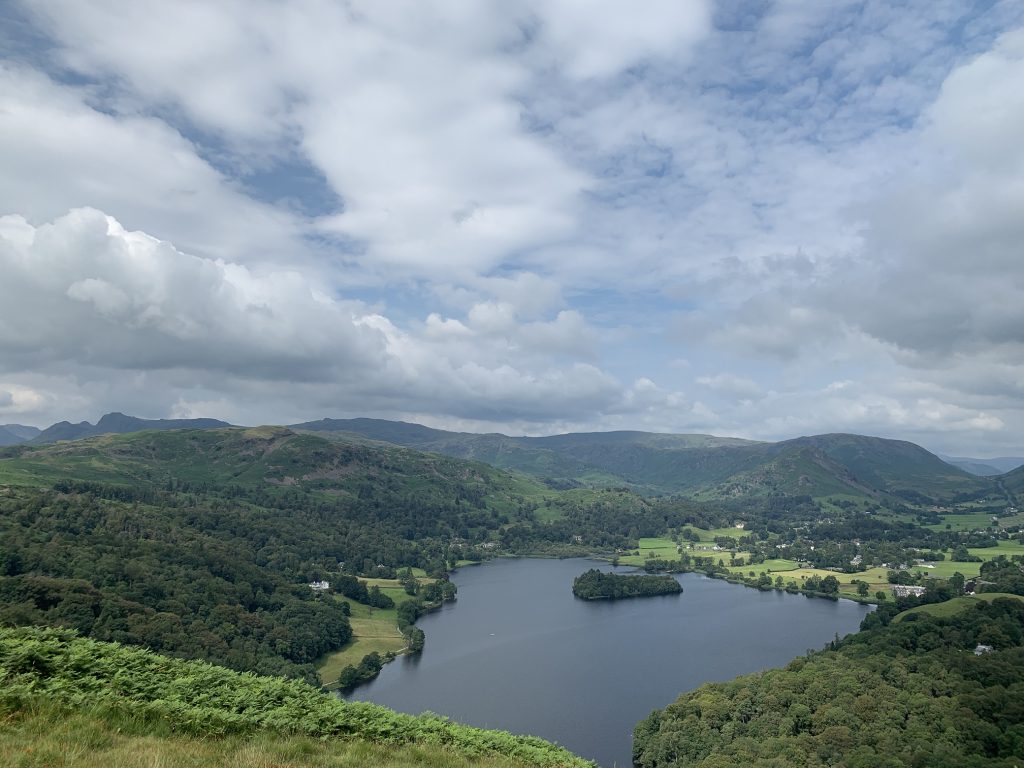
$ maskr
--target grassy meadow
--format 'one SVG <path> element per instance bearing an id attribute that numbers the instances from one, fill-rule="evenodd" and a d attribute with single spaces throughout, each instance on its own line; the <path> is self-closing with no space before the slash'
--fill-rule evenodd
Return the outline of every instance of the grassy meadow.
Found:
<path id="1" fill-rule="evenodd" d="M 369 587 L 376 586 L 396 603 L 396 608 L 382 609 L 368 606 L 340 597 L 336 599 L 348 601 L 350 608 L 350 623 L 354 638 L 342 648 L 321 658 L 316 665 L 324 686 L 330 687 L 337 682 L 339 676 L 346 666 L 357 665 L 369 653 L 376 652 L 382 656 L 403 653 L 406 649 L 406 641 L 397 624 L 397 606 L 411 599 L 397 579 L 366 578 L 361 580 Z M 422 569 L 414 568 L 412 573 L 422 582 L 429 582 Z"/>
<path id="2" fill-rule="evenodd" d="M 727 550 L 714 550 L 716 538 L 729 537 L 737 540 L 746 534 L 744 530 L 735 528 L 704 530 L 692 528 L 701 537 L 699 542 L 682 541 L 683 552 L 699 557 L 711 557 L 723 560 L 729 572 L 738 576 L 759 576 L 764 572 L 774 580 L 781 575 L 785 584 L 793 582 L 799 587 L 810 577 L 816 576 L 820 579 L 830 575 L 835 577 L 840 585 L 840 596 L 860 599 L 855 581 L 868 582 L 869 596 L 872 600 L 876 592 L 883 591 L 888 594 L 891 587 L 887 579 L 888 568 L 872 568 L 862 572 L 849 574 L 814 568 L 801 568 L 796 561 L 780 558 L 770 559 L 754 565 L 727 566 L 732 553 Z M 638 554 L 628 554 L 618 557 L 621 565 L 642 566 L 648 559 L 680 560 L 680 554 L 675 543 L 669 538 L 643 538 L 639 540 Z M 947 560 L 923 564 L 915 564 L 909 570 L 932 578 L 947 579 L 958 572 L 969 578 L 979 576 L 981 562 L 954 562 L 949 559 L 952 551 L 946 551 Z M 1014 541 L 1001 541 L 996 547 L 968 549 L 970 553 L 986 560 L 1002 555 L 1024 555 L 1024 545 Z M 751 554 L 737 549 L 735 556 L 746 560 Z"/>
<path id="3" fill-rule="evenodd" d="M 978 595 L 957 597 L 947 601 L 919 606 L 904 611 L 896 616 L 893 621 L 901 621 L 912 614 L 925 614 L 939 618 L 947 618 L 982 602 L 990 602 L 999 598 L 1009 598 L 1024 601 L 1024 597 L 1009 593 L 983 593 Z"/>

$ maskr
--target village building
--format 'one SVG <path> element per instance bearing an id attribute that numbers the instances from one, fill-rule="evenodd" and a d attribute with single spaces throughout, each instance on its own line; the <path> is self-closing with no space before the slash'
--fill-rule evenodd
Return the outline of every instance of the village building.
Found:
<path id="1" fill-rule="evenodd" d="M 897 598 L 901 597 L 920 596 L 925 593 L 925 588 L 921 586 L 905 585 L 892 585 L 892 594 Z"/>

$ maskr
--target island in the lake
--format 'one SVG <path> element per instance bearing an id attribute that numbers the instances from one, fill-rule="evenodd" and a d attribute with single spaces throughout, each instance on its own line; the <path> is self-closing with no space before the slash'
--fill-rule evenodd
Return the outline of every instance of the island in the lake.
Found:
<path id="1" fill-rule="evenodd" d="M 574 579 L 572 589 L 574 595 L 579 598 L 589 600 L 630 598 L 681 593 L 684 589 L 674 577 L 666 575 L 625 575 L 610 573 L 603 573 L 596 569 L 591 569 Z"/>

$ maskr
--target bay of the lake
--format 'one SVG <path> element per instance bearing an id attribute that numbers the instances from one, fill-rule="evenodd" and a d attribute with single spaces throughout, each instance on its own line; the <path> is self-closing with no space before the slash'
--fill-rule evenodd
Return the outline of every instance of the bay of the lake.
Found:
<path id="1" fill-rule="evenodd" d="M 819 599 L 773 591 L 763 592 L 694 574 L 678 575 L 683 594 L 615 601 L 581 601 L 571 594 L 572 579 L 591 567 L 611 568 L 590 560 L 502 559 L 458 570 L 451 578 L 458 588 L 458 600 L 416 622 L 426 633 L 426 647 L 420 656 L 402 657 L 385 667 L 377 680 L 355 690 L 349 698 L 371 701 L 414 714 L 428 710 L 468 724 L 543 737 L 560 744 L 606 768 L 631 766 L 631 730 L 641 719 L 703 683 L 782 665 L 812 649 L 819 649 L 834 638 L 856 631 L 869 608 L 851 601 Z"/>

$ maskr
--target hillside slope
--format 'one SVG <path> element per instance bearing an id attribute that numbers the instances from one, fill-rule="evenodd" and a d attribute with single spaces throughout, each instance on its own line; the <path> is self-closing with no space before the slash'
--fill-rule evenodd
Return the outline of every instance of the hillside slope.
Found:
<path id="1" fill-rule="evenodd" d="M 831 494 L 848 494 L 880 498 L 888 496 L 911 502 L 928 503 L 973 497 L 994 490 L 991 482 L 950 465 L 919 446 L 909 442 L 838 433 L 798 438 L 761 447 L 753 468 L 738 473 L 704 494 L 710 497 L 756 495 L 779 493 L 819 496 Z"/>
<path id="2" fill-rule="evenodd" d="M 863 625 L 870 628 L 832 644 L 833 648 L 796 659 L 785 668 L 702 686 L 640 722 L 634 733 L 634 763 L 641 768 L 785 768 L 820 766 L 910 768 L 914 766 L 962 766 L 1004 768 L 1019 765 L 1024 753 L 1024 709 L 1019 704 L 1024 684 L 1024 601 L 1003 598 L 975 604 L 950 616 L 916 615 L 884 627 L 896 609 L 868 616 Z M 979 642 L 993 646 L 995 651 L 978 656 L 971 652 Z"/>
<path id="3" fill-rule="evenodd" d="M 533 446 L 523 442 L 525 438 L 517 438 L 495 433 L 485 434 L 449 432 L 409 423 L 374 419 L 361 418 L 357 419 L 329 419 L 292 425 L 293 430 L 308 431 L 346 440 L 359 437 L 460 458 L 481 461 L 498 468 L 517 471 L 541 478 L 566 480 L 580 478 L 592 473 L 605 474 L 581 461 L 541 446 Z M 625 484 L 622 478 L 612 475 L 603 478 Z"/>
<path id="4" fill-rule="evenodd" d="M 1024 504 L 1024 465 L 997 478 L 996 481 L 1001 489 L 1005 491 L 1015 502 L 1019 506 Z"/>
<path id="5" fill-rule="evenodd" d="M 1024 457 L 1007 457 L 983 458 L 940 456 L 946 461 L 974 474 L 989 476 L 1003 474 L 1014 470 L 1024 465 Z"/>
<path id="6" fill-rule="evenodd" d="M 372 419 L 325 420 L 297 425 L 293 428 L 348 438 L 355 436 L 409 446 L 422 450 L 480 460 L 499 467 L 514 469 L 549 481 L 595 485 L 628 485 L 646 493 L 685 493 L 708 499 L 779 494 L 821 496 L 836 494 L 878 499 L 887 497 L 921 503 L 942 502 L 985 494 L 995 489 L 993 483 L 949 464 L 919 446 L 903 441 L 847 434 L 818 435 L 773 443 L 700 435 L 680 435 L 638 432 L 575 433 L 542 437 L 511 437 L 499 434 L 479 434 L 448 432 L 413 424 Z"/>
<path id="7" fill-rule="evenodd" d="M 438 716 L 409 716 L 363 702 L 348 703 L 300 682 L 238 673 L 208 664 L 171 659 L 143 650 L 78 638 L 62 630 L 0 629 L 0 712 L 5 718 L 0 750 L 17 748 L 18 731 L 46 728 L 45 734 L 33 735 L 28 748 L 4 764 L 49 765 L 48 752 L 75 752 L 80 764 L 115 741 L 121 751 L 138 750 L 147 760 L 115 764 L 178 766 L 217 763 L 188 754 L 190 747 L 199 747 L 199 756 L 229 757 L 218 747 L 222 739 L 249 752 L 248 765 L 400 765 L 558 766 L 583 768 L 592 764 L 540 739 L 458 725 Z M 258 755 L 284 752 L 286 762 L 256 760 Z M 67 722 L 76 720 L 84 734 L 68 729 Z M 67 733 L 68 743 L 59 742 L 62 733 Z"/>
<path id="8" fill-rule="evenodd" d="M 45 446 L 8 448 L 0 464 L 0 623 L 70 626 L 97 638 L 139 644 L 173 655 L 203 658 L 237 669 L 315 679 L 314 661 L 344 646 L 352 635 L 341 603 L 313 592 L 306 584 L 342 572 L 368 574 L 384 563 L 388 568 L 417 567 L 443 575 L 456 557 L 449 547 L 456 538 L 472 544 L 491 540 L 502 525 L 534 519 L 524 500 L 529 494 L 551 494 L 538 483 L 480 464 L 388 446 L 346 445 L 276 427 L 260 429 L 190 430 L 111 435 Z"/>

